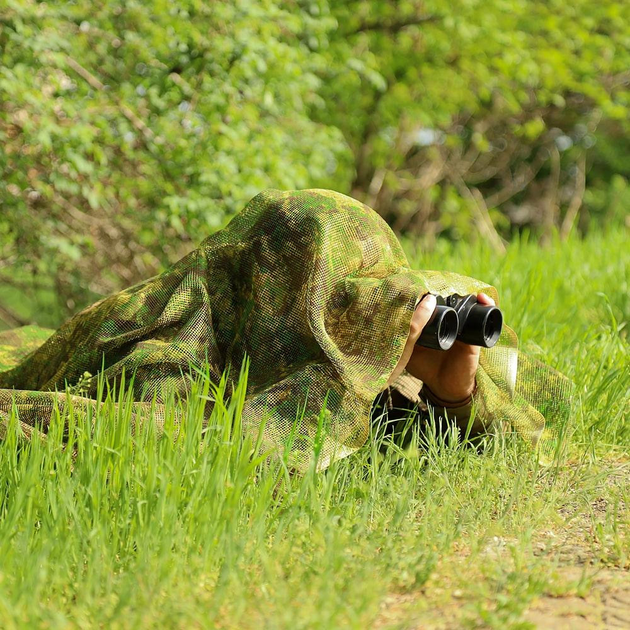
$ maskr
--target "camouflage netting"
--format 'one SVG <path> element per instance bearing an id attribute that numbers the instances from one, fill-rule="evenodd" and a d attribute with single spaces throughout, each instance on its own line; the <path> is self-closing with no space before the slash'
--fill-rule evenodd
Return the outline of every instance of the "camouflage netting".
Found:
<path id="1" fill-rule="evenodd" d="M 185 395 L 190 385 L 190 366 L 208 366 L 217 383 L 225 369 L 237 377 L 246 354 L 250 358 L 248 387 L 243 415 L 244 425 L 255 431 L 264 417 L 266 421 L 264 435 L 268 445 L 282 445 L 303 410 L 303 421 L 292 449 L 293 465 L 303 469 L 308 463 L 326 395 L 325 436 L 319 462 L 320 467 L 361 447 L 368 437 L 371 406 L 401 357 L 415 304 L 426 291 L 444 295 L 484 291 L 498 301 L 496 289 L 479 281 L 452 273 L 412 270 L 393 232 L 376 212 L 347 196 L 324 190 L 283 192 L 269 190 L 256 196 L 230 224 L 162 274 L 104 299 L 76 315 L 53 334 L 31 326 L 0 335 L 0 417 L 6 421 L 14 408 L 23 426 L 46 429 L 55 403 L 62 409 L 67 400 L 64 387 L 72 388 L 74 405 L 89 405 L 96 394 L 96 379 L 86 380 L 84 374 L 101 374 L 109 381 L 134 372 L 133 399 L 162 401 L 170 389 Z M 478 378 L 477 404 L 488 425 L 509 425 L 533 445 L 553 446 L 557 428 L 568 412 L 569 383 L 563 376 L 519 353 L 515 334 L 506 327 L 497 346 L 482 352 Z"/>

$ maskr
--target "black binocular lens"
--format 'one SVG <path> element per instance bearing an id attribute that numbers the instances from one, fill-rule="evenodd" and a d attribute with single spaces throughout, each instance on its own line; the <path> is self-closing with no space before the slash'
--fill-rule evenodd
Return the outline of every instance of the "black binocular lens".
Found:
<path id="1" fill-rule="evenodd" d="M 453 344 L 457 337 L 459 321 L 457 314 L 454 310 L 448 307 L 438 307 L 445 309 L 439 320 L 438 336 L 440 340 L 440 346 L 450 348 Z"/>
<path id="2" fill-rule="evenodd" d="M 457 338 L 459 323 L 459 319 L 456 312 L 453 308 L 441 305 L 437 305 L 432 317 L 424 328 L 421 338 L 425 347 L 441 350 L 447 350 L 453 345 Z"/>
<path id="3" fill-rule="evenodd" d="M 498 341 L 503 325 L 503 317 L 501 311 L 497 308 L 491 307 L 490 312 L 488 313 L 484 327 L 484 333 L 485 347 L 493 347 Z"/>
<path id="4" fill-rule="evenodd" d="M 416 343 L 425 347 L 441 350 L 447 350 L 458 340 L 466 344 L 489 348 L 493 347 L 497 342 L 500 336 L 503 324 L 503 316 L 498 307 L 479 304 L 475 295 L 462 296 L 455 294 L 444 298 L 438 296 L 438 303 L 433 314 Z"/>
<path id="5" fill-rule="evenodd" d="M 468 344 L 488 348 L 494 346 L 498 340 L 502 327 L 503 320 L 501 312 L 498 308 L 491 306 L 487 306 L 476 304 L 470 308 L 459 336 L 460 340 Z"/>

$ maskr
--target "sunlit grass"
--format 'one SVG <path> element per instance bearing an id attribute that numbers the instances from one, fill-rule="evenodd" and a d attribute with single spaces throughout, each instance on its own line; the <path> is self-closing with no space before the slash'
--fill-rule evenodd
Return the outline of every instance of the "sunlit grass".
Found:
<path id="1" fill-rule="evenodd" d="M 290 475 L 284 460 L 268 460 L 256 435 L 243 436 L 240 418 L 245 389 L 245 372 L 229 401 L 225 399 L 225 383 L 213 384 L 198 373 L 188 405 L 171 400 L 162 433 L 150 422 L 133 422 L 131 401 L 123 396 L 117 406 L 103 393 L 103 404 L 91 418 L 72 413 L 54 420 L 46 439 L 25 441 L 14 418 L 0 447 L 0 617 L 3 627 L 91 627 L 364 628 L 388 623 L 387 611 L 408 602 L 389 627 L 398 627 L 444 606 L 460 608 L 461 623 L 474 627 L 519 627 L 526 607 L 542 592 L 589 588 L 588 566 L 579 584 L 559 585 L 554 577 L 560 558 L 536 554 L 536 541 L 543 532 L 561 532 L 583 518 L 592 532 L 585 544 L 591 561 L 625 568 L 629 562 L 628 521 L 629 373 L 627 323 L 629 318 L 627 237 L 617 232 L 541 249 L 526 241 L 511 244 L 503 257 L 481 246 L 441 244 L 430 256 L 408 250 L 415 267 L 449 269 L 484 279 L 498 286 L 507 322 L 518 331 L 525 347 L 576 381 L 579 398 L 565 457 L 543 468 L 520 439 L 487 443 L 480 454 L 451 437 L 430 433 L 409 449 L 381 448 L 383 437 L 375 432 L 364 448 L 321 473 Z M 204 423 L 203 404 L 208 395 L 218 400 L 212 416 Z M 603 500 L 607 507 L 603 514 L 594 508 Z"/>

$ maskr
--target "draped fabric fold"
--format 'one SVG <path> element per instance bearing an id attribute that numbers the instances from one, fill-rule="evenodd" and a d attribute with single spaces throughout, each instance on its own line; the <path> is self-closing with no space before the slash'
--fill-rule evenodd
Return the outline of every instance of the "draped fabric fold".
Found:
<path id="1" fill-rule="evenodd" d="M 389 379 L 402 353 L 417 299 L 428 291 L 441 295 L 484 291 L 498 301 L 497 290 L 477 280 L 451 273 L 412 270 L 394 233 L 377 213 L 354 199 L 328 190 L 276 191 L 261 192 L 223 229 L 204 240 L 199 247 L 162 274 L 102 300 L 80 312 L 53 333 L 32 326 L 0 334 L 0 419 L 18 410 L 22 423 L 47 426 L 53 401 L 65 399 L 67 386 L 89 401 L 96 396 L 96 374 L 114 382 L 124 372 L 135 375 L 132 385 L 134 399 L 163 401 L 169 391 L 185 396 L 190 388 L 189 369 L 208 366 L 217 383 L 225 369 L 238 376 L 245 356 L 249 357 L 249 374 L 243 418 L 246 429 L 256 431 L 265 417 L 264 438 L 268 446 L 282 448 L 298 417 L 302 420 L 290 455 L 297 468 L 308 467 L 314 439 L 322 429 L 322 406 L 326 401 L 325 436 L 320 454 L 320 467 L 359 448 L 368 438 L 370 407 Z M 558 424 L 568 416 L 570 382 L 543 365 L 535 365 L 517 349 L 516 335 L 507 327 L 496 347 L 483 351 L 478 377 L 479 411 L 486 414 L 489 424 L 505 421 L 533 445 L 552 444 Z"/>

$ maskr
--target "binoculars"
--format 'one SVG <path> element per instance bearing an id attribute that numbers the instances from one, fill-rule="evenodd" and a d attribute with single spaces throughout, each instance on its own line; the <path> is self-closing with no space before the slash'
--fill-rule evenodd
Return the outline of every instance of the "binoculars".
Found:
<path id="1" fill-rule="evenodd" d="M 424 328 L 416 344 L 425 347 L 440 350 L 448 350 L 457 340 L 467 344 L 489 348 L 494 346 L 498 340 L 502 329 L 503 317 L 499 307 L 478 304 L 476 295 L 462 295 L 455 294 L 445 297 L 437 296 L 437 305 L 429 321 Z"/>

